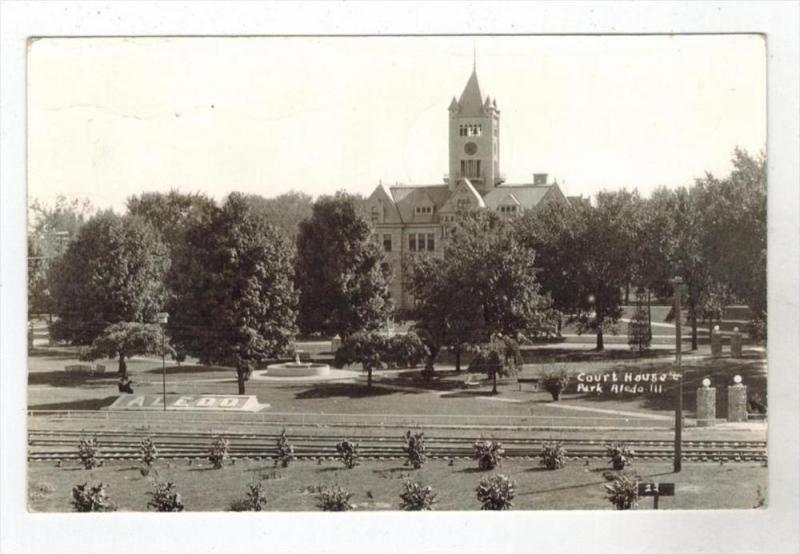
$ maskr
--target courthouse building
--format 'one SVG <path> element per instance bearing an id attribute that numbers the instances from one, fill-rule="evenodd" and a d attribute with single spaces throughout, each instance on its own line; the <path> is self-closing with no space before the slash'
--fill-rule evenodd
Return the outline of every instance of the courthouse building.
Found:
<path id="1" fill-rule="evenodd" d="M 408 291 L 403 272 L 403 260 L 410 253 L 423 251 L 442 256 L 448 230 L 460 212 L 475 209 L 488 209 L 509 216 L 540 207 L 549 202 L 569 202 L 555 181 L 548 181 L 547 173 L 534 173 L 531 184 L 506 184 L 500 165 L 500 142 L 499 137 L 500 115 L 496 100 L 482 94 L 475 69 L 472 73 L 459 99 L 453 98 L 449 108 L 449 169 L 443 184 L 427 185 L 379 185 L 368 199 L 368 210 L 378 238 L 386 253 L 386 260 L 392 266 L 393 278 L 390 288 L 393 300 L 398 308 L 405 309 L 413 307 L 413 299 Z"/>

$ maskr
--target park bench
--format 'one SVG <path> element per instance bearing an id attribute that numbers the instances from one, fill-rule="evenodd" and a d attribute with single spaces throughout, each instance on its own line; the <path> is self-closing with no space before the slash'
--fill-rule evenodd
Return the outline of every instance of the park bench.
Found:
<path id="1" fill-rule="evenodd" d="M 523 389 L 523 385 L 527 385 L 527 389 L 532 392 L 536 392 L 540 390 L 540 385 L 538 376 L 537 378 L 519 378 L 517 379 L 519 386 L 519 390 L 522 391 Z"/>
<path id="2" fill-rule="evenodd" d="M 105 365 L 97 364 L 94 367 L 90 364 L 74 364 L 72 365 L 67 365 L 64 369 L 66 373 L 75 374 L 83 374 L 88 375 L 101 374 L 105 373 Z"/>
<path id="3" fill-rule="evenodd" d="M 473 388 L 480 387 L 481 383 L 480 378 L 474 375 L 468 374 L 465 378 L 463 384 L 463 388 Z"/>

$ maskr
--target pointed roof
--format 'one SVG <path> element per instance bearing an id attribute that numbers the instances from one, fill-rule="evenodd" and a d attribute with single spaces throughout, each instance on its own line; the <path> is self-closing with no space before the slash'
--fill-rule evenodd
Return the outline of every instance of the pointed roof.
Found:
<path id="1" fill-rule="evenodd" d="M 479 116 L 483 115 L 483 98 L 478 81 L 477 73 L 474 69 L 464 89 L 458 102 L 461 108 L 461 114 L 468 116 Z"/>

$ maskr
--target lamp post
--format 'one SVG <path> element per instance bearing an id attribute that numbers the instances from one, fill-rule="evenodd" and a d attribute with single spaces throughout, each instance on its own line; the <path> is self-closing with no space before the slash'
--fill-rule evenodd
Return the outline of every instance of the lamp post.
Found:
<path id="1" fill-rule="evenodd" d="M 156 314 L 157 321 L 161 327 L 162 342 L 161 346 L 162 362 L 162 379 L 163 411 L 166 412 L 166 377 L 165 354 L 165 327 L 168 321 L 169 314 L 166 312 L 160 312 Z"/>
<path id="2" fill-rule="evenodd" d="M 682 466 L 682 432 L 683 420 L 682 416 L 683 408 L 683 377 L 681 365 L 682 361 L 681 296 L 681 291 L 680 287 L 683 282 L 682 277 L 675 277 L 672 281 L 674 292 L 674 310 L 676 334 L 676 371 L 678 375 L 677 399 L 675 409 L 675 427 L 674 448 L 673 471 L 676 473 L 681 472 Z"/>

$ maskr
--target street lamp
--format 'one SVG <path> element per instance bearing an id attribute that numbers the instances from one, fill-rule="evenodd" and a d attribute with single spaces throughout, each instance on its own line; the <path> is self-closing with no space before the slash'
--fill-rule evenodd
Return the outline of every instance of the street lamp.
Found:
<path id="1" fill-rule="evenodd" d="M 165 354 L 165 327 L 168 321 L 169 314 L 166 312 L 160 312 L 156 314 L 156 319 L 161 328 L 162 342 L 161 346 L 162 362 L 162 379 L 163 411 L 166 411 L 166 377 Z"/>
<path id="2" fill-rule="evenodd" d="M 681 298 L 681 291 L 680 287 L 683 282 L 682 277 L 676 277 L 671 280 L 673 285 L 674 293 L 674 311 L 676 334 L 676 371 L 678 375 L 677 401 L 675 408 L 675 426 L 674 449 L 673 470 L 676 474 L 682 470 L 682 432 L 683 420 L 682 416 L 683 408 L 683 377 L 681 365 L 682 359 Z"/>

